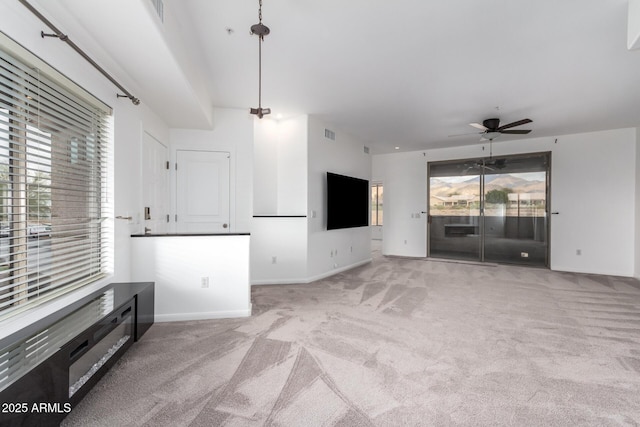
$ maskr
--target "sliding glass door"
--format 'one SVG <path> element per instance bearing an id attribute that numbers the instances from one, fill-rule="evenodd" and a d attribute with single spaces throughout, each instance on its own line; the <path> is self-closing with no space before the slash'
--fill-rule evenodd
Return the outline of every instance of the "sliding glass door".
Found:
<path id="1" fill-rule="evenodd" d="M 547 197 L 548 153 L 527 156 L 504 158 L 486 162 L 484 177 L 484 260 L 494 262 L 515 263 L 542 266 L 547 266 Z"/>
<path id="2" fill-rule="evenodd" d="M 456 259 L 475 260 L 481 260 L 481 218 L 480 214 L 481 198 L 481 168 L 474 162 L 464 162 L 429 163 L 429 217 L 430 256 Z"/>
<path id="3" fill-rule="evenodd" d="M 443 162 L 429 163 L 429 256 L 437 257 L 542 266 L 548 266 L 548 211 L 547 207 L 550 157 L 548 153 Z"/>

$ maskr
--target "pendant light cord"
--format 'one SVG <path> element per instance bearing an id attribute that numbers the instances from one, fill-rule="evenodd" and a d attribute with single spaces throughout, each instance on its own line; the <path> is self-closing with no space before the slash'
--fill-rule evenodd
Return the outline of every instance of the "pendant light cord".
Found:
<path id="1" fill-rule="evenodd" d="M 259 99 L 258 108 L 262 109 L 261 108 L 261 80 L 262 80 L 261 76 L 262 60 L 261 56 L 262 44 L 264 40 L 264 35 L 260 33 L 259 38 Z M 259 11 L 258 9 L 259 24 L 262 24 L 262 0 L 259 0 Z"/>
<path id="2" fill-rule="evenodd" d="M 262 81 L 261 74 L 262 62 L 261 55 L 261 51 L 263 39 L 263 35 L 260 35 L 259 38 L 259 99 L 258 108 L 261 108 L 261 79 Z"/>

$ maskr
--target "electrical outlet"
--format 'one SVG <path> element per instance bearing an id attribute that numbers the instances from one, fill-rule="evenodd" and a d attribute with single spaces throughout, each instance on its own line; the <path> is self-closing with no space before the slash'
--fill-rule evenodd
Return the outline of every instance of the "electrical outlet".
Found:
<path id="1" fill-rule="evenodd" d="M 202 277 L 201 280 L 201 288 L 209 288 L 209 277 Z"/>
<path id="2" fill-rule="evenodd" d="M 529 253 L 527 252 L 521 252 L 521 258 L 527 258 L 529 257 Z"/>

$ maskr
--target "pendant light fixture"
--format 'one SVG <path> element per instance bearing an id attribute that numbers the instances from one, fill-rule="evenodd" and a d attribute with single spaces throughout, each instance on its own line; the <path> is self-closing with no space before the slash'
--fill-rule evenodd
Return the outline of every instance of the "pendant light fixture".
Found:
<path id="1" fill-rule="evenodd" d="M 259 23 L 251 26 L 250 30 L 252 35 L 257 35 L 259 40 L 259 51 L 258 96 L 258 108 L 250 108 L 250 114 L 255 114 L 260 120 L 263 116 L 271 113 L 270 108 L 262 108 L 261 103 L 261 77 L 262 59 L 261 54 L 262 42 L 264 41 L 264 37 L 270 33 L 270 29 L 262 23 L 262 0 L 259 0 L 259 8 L 258 13 L 259 19 Z"/>

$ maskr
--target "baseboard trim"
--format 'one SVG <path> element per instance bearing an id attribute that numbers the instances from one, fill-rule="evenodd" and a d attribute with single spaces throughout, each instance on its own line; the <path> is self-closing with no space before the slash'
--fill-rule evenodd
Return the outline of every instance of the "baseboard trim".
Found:
<path id="1" fill-rule="evenodd" d="M 632 272 L 625 273 L 618 271 L 595 271 L 579 270 L 572 267 L 553 266 L 549 268 L 552 271 L 558 272 L 575 273 L 580 274 L 603 275 L 609 276 L 631 278 L 635 278 Z"/>
<path id="2" fill-rule="evenodd" d="M 181 321 L 204 320 L 219 319 L 230 318 L 251 317 L 252 308 L 251 304 L 247 310 L 235 310 L 211 312 L 189 313 L 161 314 L 155 314 L 154 318 L 155 322 L 172 322 Z"/>
<path id="3" fill-rule="evenodd" d="M 251 282 L 251 286 L 274 285 L 279 285 L 283 284 L 287 285 L 300 284 L 304 284 L 308 283 L 307 279 L 303 278 L 291 278 L 287 279 L 279 279 L 255 280 Z"/>
<path id="4" fill-rule="evenodd" d="M 272 285 L 276 285 L 283 284 L 287 285 L 292 284 L 308 284 L 340 273 L 372 262 L 372 257 L 346 266 L 341 267 L 313 276 L 302 278 L 273 279 L 261 280 L 255 280 L 251 282 L 251 286 Z"/>
<path id="5" fill-rule="evenodd" d="M 313 276 L 309 277 L 307 283 L 309 283 L 329 277 L 342 272 L 347 271 L 352 269 L 372 262 L 372 257 L 367 259 L 363 260 L 347 266 L 341 267 Z"/>

